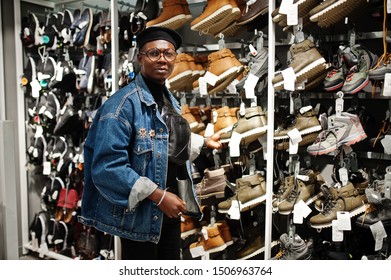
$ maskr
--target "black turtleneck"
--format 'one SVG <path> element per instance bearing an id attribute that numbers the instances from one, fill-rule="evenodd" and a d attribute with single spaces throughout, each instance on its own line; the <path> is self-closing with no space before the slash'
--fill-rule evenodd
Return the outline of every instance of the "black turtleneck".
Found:
<path id="1" fill-rule="evenodd" d="M 161 112 L 164 103 L 163 94 L 165 94 L 168 99 L 167 89 L 164 83 L 163 85 L 162 85 L 155 82 L 150 79 L 143 76 L 143 78 L 154 99 L 158 106 L 159 112 Z"/>

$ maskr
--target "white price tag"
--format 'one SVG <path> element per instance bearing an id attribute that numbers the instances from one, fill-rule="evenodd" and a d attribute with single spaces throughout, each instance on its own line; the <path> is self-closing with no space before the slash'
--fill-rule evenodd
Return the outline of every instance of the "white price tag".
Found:
<path id="1" fill-rule="evenodd" d="M 375 240 L 375 251 L 380 251 L 383 245 L 383 239 L 387 237 L 387 234 L 384 228 L 383 222 L 379 221 L 378 222 L 372 225 L 370 225 L 370 229 Z"/>
<path id="2" fill-rule="evenodd" d="M 205 81 L 209 84 L 213 86 L 217 83 L 218 78 L 219 77 L 214 74 L 208 71 L 207 71 L 203 77 Z"/>
<path id="3" fill-rule="evenodd" d="M 232 200 L 231 206 L 229 210 L 228 209 L 228 214 L 230 218 L 230 219 L 235 220 L 239 220 L 240 218 L 240 213 L 241 205 L 240 201 L 236 200 Z"/>
<path id="4" fill-rule="evenodd" d="M 44 163 L 43 161 L 43 175 L 50 175 L 51 171 L 51 166 L 50 162 L 45 161 Z"/>
<path id="5" fill-rule="evenodd" d="M 302 142 L 302 138 L 301 134 L 297 128 L 294 128 L 294 129 L 290 131 L 287 133 L 293 144 L 298 144 L 301 140 Z"/>
<path id="6" fill-rule="evenodd" d="M 310 207 L 308 207 L 303 200 L 300 200 L 299 202 L 294 205 L 293 220 L 294 223 L 297 224 L 303 224 L 303 219 L 307 217 L 312 211 Z"/>
<path id="7" fill-rule="evenodd" d="M 284 89 L 290 91 L 294 91 L 295 89 L 295 84 L 296 76 L 294 71 L 292 67 L 288 67 L 288 68 L 281 71 L 282 77 L 283 75 L 284 85 Z"/>
<path id="8" fill-rule="evenodd" d="M 349 178 L 348 174 L 348 170 L 344 167 L 343 167 L 338 170 L 341 184 L 343 185 L 341 186 L 346 186 L 348 182 Z"/>
<path id="9" fill-rule="evenodd" d="M 350 231 L 351 229 L 351 220 L 349 212 L 346 212 L 341 211 L 337 212 L 337 225 L 339 230 L 345 231 Z"/>
<path id="10" fill-rule="evenodd" d="M 386 73 L 385 76 L 384 80 L 383 91 L 382 95 L 385 96 L 391 96 L 391 73 Z M 388 10 L 388 7 L 387 8 Z"/>
<path id="11" fill-rule="evenodd" d="M 201 77 L 198 79 L 199 83 L 199 91 L 201 96 L 206 96 L 208 94 L 207 87 L 207 83 L 204 78 L 205 77 Z"/>
<path id="12" fill-rule="evenodd" d="M 58 81 L 62 81 L 63 77 L 63 72 L 64 68 L 61 66 L 61 62 L 60 61 L 57 65 L 56 70 L 56 78 L 54 78 Z"/>
<path id="13" fill-rule="evenodd" d="M 292 5 L 288 12 L 287 17 L 287 23 L 289 26 L 293 26 L 298 24 L 298 4 L 292 4 Z"/>
<path id="14" fill-rule="evenodd" d="M 338 224 L 337 220 L 333 220 L 332 223 L 332 241 L 335 242 L 339 242 L 343 241 L 343 231 L 338 229 Z"/>
<path id="15" fill-rule="evenodd" d="M 196 258 L 202 256 L 204 256 L 206 253 L 202 245 L 198 246 L 197 246 L 190 249 L 190 251 L 192 258 Z"/>
<path id="16" fill-rule="evenodd" d="M 208 123 L 205 131 L 204 137 L 211 137 L 214 133 L 214 124 L 210 123 Z"/>
<path id="17" fill-rule="evenodd" d="M 289 12 L 289 10 L 293 4 L 293 1 L 295 0 L 282 0 L 281 4 L 279 8 L 279 13 L 282 14 L 288 14 Z"/>
<path id="18" fill-rule="evenodd" d="M 259 79 L 260 78 L 251 73 L 249 73 L 246 79 L 243 88 L 244 86 L 245 91 L 245 95 L 247 99 L 255 98 L 255 88 L 258 82 Z"/>
<path id="19" fill-rule="evenodd" d="M 391 135 L 385 135 L 383 139 L 382 138 L 381 143 L 384 149 L 384 153 L 389 155 L 390 153 L 391 155 Z"/>
<path id="20" fill-rule="evenodd" d="M 42 258 L 46 255 L 45 254 L 49 252 L 48 246 L 46 242 L 42 244 L 41 245 L 39 251 L 39 257 Z"/>
<path id="21" fill-rule="evenodd" d="M 38 80 L 34 79 L 34 80 L 30 82 L 30 84 L 32 92 L 32 97 L 35 98 L 39 98 L 39 95 L 40 91 L 42 88 Z"/>
<path id="22" fill-rule="evenodd" d="M 229 144 L 230 156 L 233 157 L 239 157 L 240 155 L 240 144 L 242 139 L 242 135 L 234 131 L 233 131 L 231 136 Z"/>
<path id="23" fill-rule="evenodd" d="M 298 149 L 299 147 L 298 143 L 294 143 L 290 138 L 289 140 L 289 153 L 290 155 L 294 155 L 298 153 Z"/>
<path id="24" fill-rule="evenodd" d="M 390 15 L 391 11 L 391 0 L 387 0 L 387 13 L 389 13 Z"/>

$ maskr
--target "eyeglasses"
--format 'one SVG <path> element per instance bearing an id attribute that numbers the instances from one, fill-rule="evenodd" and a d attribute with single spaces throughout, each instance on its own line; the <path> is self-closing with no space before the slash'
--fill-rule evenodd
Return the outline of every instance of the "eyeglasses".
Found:
<path id="1" fill-rule="evenodd" d="M 159 60 L 162 55 L 165 59 L 165 60 L 170 62 L 176 59 L 177 54 L 174 50 L 170 49 L 165 49 L 162 51 L 156 48 L 154 48 L 144 52 L 139 52 L 139 53 L 147 56 L 151 61 L 155 62 Z"/>

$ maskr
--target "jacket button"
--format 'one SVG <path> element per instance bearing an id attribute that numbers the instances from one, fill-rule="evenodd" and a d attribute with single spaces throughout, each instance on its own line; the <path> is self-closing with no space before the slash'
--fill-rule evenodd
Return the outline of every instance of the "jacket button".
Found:
<path id="1" fill-rule="evenodd" d="M 163 128 L 161 128 L 158 130 L 162 133 L 163 132 Z"/>
<path id="2" fill-rule="evenodd" d="M 159 219 L 158 216 L 154 216 L 153 219 L 155 221 L 157 221 Z"/>

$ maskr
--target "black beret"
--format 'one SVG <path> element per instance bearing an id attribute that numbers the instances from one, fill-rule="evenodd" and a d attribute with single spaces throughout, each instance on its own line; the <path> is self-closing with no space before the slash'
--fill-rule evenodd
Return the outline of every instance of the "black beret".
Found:
<path id="1" fill-rule="evenodd" d="M 168 41 L 173 44 L 176 50 L 181 46 L 182 42 L 182 38 L 179 33 L 169 28 L 152 26 L 152 27 L 147 28 L 145 29 L 137 35 L 136 40 L 137 45 L 139 49 L 146 43 L 151 41 L 158 40 L 164 40 Z"/>

